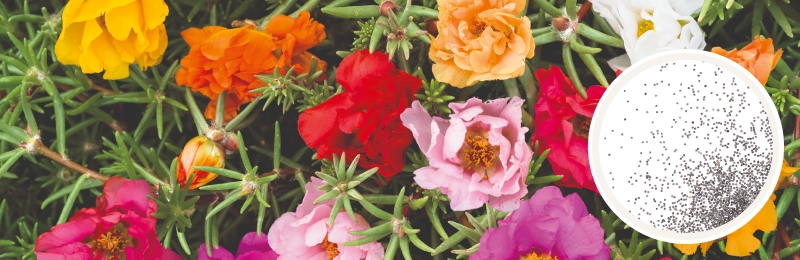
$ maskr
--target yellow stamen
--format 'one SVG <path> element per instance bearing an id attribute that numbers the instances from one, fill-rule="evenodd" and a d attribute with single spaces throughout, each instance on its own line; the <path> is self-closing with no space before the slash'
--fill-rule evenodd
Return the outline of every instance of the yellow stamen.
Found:
<path id="1" fill-rule="evenodd" d="M 531 252 L 533 253 L 521 257 L 519 260 L 558 260 L 558 258 L 546 254 L 538 255 L 534 252 Z"/>
<path id="2" fill-rule="evenodd" d="M 117 256 L 123 254 L 127 246 L 133 245 L 132 239 L 124 228 L 121 224 L 117 224 L 109 230 L 109 231 L 102 235 L 94 241 L 95 247 L 101 250 L 107 256 Z"/>
<path id="3" fill-rule="evenodd" d="M 579 114 L 576 114 L 576 116 L 572 121 L 573 126 L 573 130 L 576 135 L 586 137 L 588 138 L 588 135 L 590 127 L 592 120 L 593 119 Z"/>
<path id="4" fill-rule="evenodd" d="M 339 254 L 338 247 L 335 243 L 330 242 L 329 243 L 327 233 L 321 244 L 322 248 L 325 249 L 326 253 L 328 254 L 328 258 L 326 259 L 330 260 L 334 259 Z"/>
<path id="5" fill-rule="evenodd" d="M 485 29 L 486 29 L 487 25 L 485 22 L 475 20 L 473 24 L 475 27 L 475 35 L 479 36 L 479 34 L 480 36 Z"/>
<path id="6" fill-rule="evenodd" d="M 654 30 L 654 23 L 650 20 L 642 20 L 642 21 L 638 23 L 638 26 L 637 37 L 641 37 L 645 32 L 652 30 Z"/>
<path id="7" fill-rule="evenodd" d="M 474 135 L 467 134 L 465 140 L 465 144 L 462 150 L 462 159 L 463 163 L 466 168 L 478 171 L 482 170 L 484 175 L 484 179 L 488 179 L 491 168 L 497 159 L 496 152 L 499 148 L 498 146 L 493 146 L 489 143 L 488 138 L 485 133 L 481 134 L 472 134 Z"/>

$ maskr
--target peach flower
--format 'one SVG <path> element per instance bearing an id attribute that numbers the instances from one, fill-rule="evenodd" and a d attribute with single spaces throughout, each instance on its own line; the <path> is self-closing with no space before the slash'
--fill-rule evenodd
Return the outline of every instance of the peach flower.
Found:
<path id="1" fill-rule="evenodd" d="M 719 47 L 712 48 L 712 52 L 726 57 L 739 64 L 750 72 L 760 81 L 762 85 L 766 85 L 770 73 L 776 66 L 783 52 L 781 48 L 775 53 L 771 38 L 761 40 L 761 36 L 756 36 L 752 42 L 740 50 L 735 48 L 731 51 L 727 51 Z"/>
<path id="2" fill-rule="evenodd" d="M 531 31 L 530 21 L 526 16 L 518 17 L 526 6 L 526 0 L 477 0 L 473 1 L 453 0 L 438 0 L 439 20 L 436 25 L 440 34 L 432 41 L 429 54 L 429 58 L 433 61 L 432 70 L 436 79 L 462 89 L 480 81 L 508 79 L 521 76 L 525 69 L 525 58 L 533 58 L 535 46 Z"/>

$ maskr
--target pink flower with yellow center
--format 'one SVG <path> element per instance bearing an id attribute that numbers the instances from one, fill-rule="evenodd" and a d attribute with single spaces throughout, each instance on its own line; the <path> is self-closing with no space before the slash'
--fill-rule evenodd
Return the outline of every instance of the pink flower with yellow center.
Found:
<path id="1" fill-rule="evenodd" d="M 485 103 L 479 99 L 473 97 L 462 104 L 452 103 L 448 106 L 454 111 L 449 121 L 439 117 L 431 117 L 418 101 L 414 101 L 411 108 L 405 110 L 401 116 L 404 126 L 411 130 L 418 145 L 429 161 L 429 166 L 416 169 L 414 179 L 423 189 L 439 189 L 451 199 L 451 209 L 459 211 L 475 209 L 488 202 L 491 206 L 499 210 L 508 212 L 518 208 L 521 199 L 527 192 L 525 181 L 532 156 L 532 151 L 525 141 L 525 134 L 529 129 L 521 126 L 521 106 L 524 101 L 519 97 L 492 100 Z"/>

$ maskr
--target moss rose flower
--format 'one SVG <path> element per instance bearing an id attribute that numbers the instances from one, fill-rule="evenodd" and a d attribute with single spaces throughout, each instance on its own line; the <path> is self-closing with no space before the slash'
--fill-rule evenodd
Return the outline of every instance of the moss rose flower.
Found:
<path id="1" fill-rule="evenodd" d="M 513 212 L 505 219 L 498 221 L 498 228 L 488 228 L 480 240 L 480 248 L 469 260 L 507 260 L 530 259 L 560 259 L 583 260 L 595 259 L 601 260 L 610 258 L 610 248 L 604 243 L 604 232 L 598 220 L 594 217 L 588 214 L 586 206 L 576 193 L 563 197 L 558 187 L 550 186 L 539 190 L 527 201 L 522 202 L 520 208 Z"/>
<path id="2" fill-rule="evenodd" d="M 190 87 L 193 91 L 201 93 L 211 99 L 204 113 L 207 118 L 213 118 L 216 111 L 216 102 L 221 92 L 227 91 L 225 107 L 225 121 L 230 120 L 237 115 L 240 106 L 253 100 L 259 95 L 249 91 L 265 86 L 264 82 L 256 78 L 256 75 L 273 73 L 276 66 L 283 76 L 287 68 L 294 67 L 296 73 L 300 74 L 309 72 L 312 58 L 318 60 L 317 71 L 325 70 L 327 64 L 306 50 L 320 43 L 326 36 L 323 25 L 311 18 L 309 12 L 301 11 L 296 19 L 281 14 L 272 18 L 264 31 L 259 31 L 252 25 L 230 29 L 218 26 L 207 26 L 203 28 L 190 28 L 181 32 L 181 36 L 191 48 L 188 54 L 181 61 L 181 67 L 175 76 L 177 84 Z M 317 79 L 324 80 L 324 76 Z"/>
<path id="3" fill-rule="evenodd" d="M 534 73 L 541 87 L 535 107 L 535 115 L 533 140 L 539 142 L 540 153 L 547 149 L 551 149 L 548 158 L 556 174 L 565 176 L 555 184 L 565 187 L 584 188 L 597 192 L 589 165 L 588 154 L 588 133 L 595 108 L 606 88 L 599 86 L 591 86 L 587 91 L 587 99 L 581 98 L 570 81 L 559 67 L 551 67 L 549 70 L 539 69 Z"/>
<path id="4" fill-rule="evenodd" d="M 170 10 L 163 0 L 112 0 L 102 1 L 74 0 L 67 2 L 62 15 L 62 32 L 55 45 L 55 53 L 59 62 L 79 66 L 83 73 L 97 73 L 106 71 L 102 78 L 110 80 L 123 79 L 129 77 L 129 65 L 135 63 L 143 70 L 161 62 L 162 56 L 167 46 L 167 33 L 163 23 Z"/>
<path id="5" fill-rule="evenodd" d="M 278 259 L 278 254 L 274 251 L 273 251 L 268 242 L 268 238 L 266 234 L 257 234 L 257 232 L 249 232 L 243 236 L 238 247 L 237 253 L 235 257 L 231 252 L 221 246 L 217 248 L 212 248 L 210 257 L 206 251 L 205 243 L 201 244 L 198 250 L 198 260 L 274 260 Z"/>
<path id="6" fill-rule="evenodd" d="M 776 52 L 771 38 L 761 39 L 761 36 L 756 36 L 752 42 L 740 50 L 736 48 L 730 51 L 727 51 L 720 47 L 716 47 L 712 48 L 711 52 L 727 57 L 740 65 L 746 69 L 759 80 L 762 85 L 766 85 L 769 75 L 777 65 L 784 50 L 780 49 Z"/>
<path id="7" fill-rule="evenodd" d="M 327 259 L 344 260 L 376 260 L 384 258 L 384 248 L 379 242 L 372 242 L 357 246 L 344 246 L 343 243 L 362 238 L 361 236 L 353 236 L 349 232 L 363 230 L 370 228 L 369 223 L 360 214 L 355 214 L 357 222 L 353 221 L 344 210 L 338 213 L 332 226 L 328 225 L 334 201 L 330 200 L 315 206 L 312 202 L 325 193 L 319 189 L 325 182 L 313 176 L 306 186 L 306 193 L 301 204 L 297 208 L 296 212 L 289 212 L 282 215 L 273 223 L 268 233 L 268 240 L 274 251 L 280 255 L 278 259 L 296 259 L 323 260 Z"/>
<path id="8" fill-rule="evenodd" d="M 460 211 L 478 208 L 487 203 L 501 211 L 512 211 L 519 206 L 519 201 L 527 192 L 525 181 L 532 156 L 531 148 L 526 144 L 524 135 L 529 129 L 521 126 L 521 106 L 524 100 L 514 97 L 493 100 L 485 103 L 476 98 L 470 98 L 465 104 L 452 103 L 448 105 L 454 112 L 448 121 L 438 117 L 431 117 L 417 100 L 401 116 L 404 125 L 410 129 L 422 151 L 428 159 L 431 165 L 415 170 L 415 180 L 422 188 L 429 189 L 438 188 L 451 199 L 451 209 Z"/>
<path id="9" fill-rule="evenodd" d="M 518 17 L 527 5 L 525 0 L 477 0 L 473 1 L 451 0 L 438 0 L 439 20 L 436 24 L 439 33 L 431 43 L 429 57 L 433 61 L 432 70 L 437 80 L 444 82 L 459 88 L 463 88 L 481 81 L 507 79 L 521 76 L 525 68 L 525 58 L 533 58 L 535 46 L 532 36 L 530 20 L 526 16 Z"/>
<path id="10" fill-rule="evenodd" d="M 704 33 L 698 24 L 691 15 L 699 11 L 704 1 L 686 0 L 643 0 L 637 1 L 615 0 L 592 0 L 592 7 L 600 16 L 606 19 L 611 27 L 623 40 L 626 53 L 609 61 L 609 65 L 615 70 L 624 70 L 631 65 L 653 54 L 665 51 L 679 49 L 693 49 L 702 50 L 706 45 Z"/>
<path id="11" fill-rule="evenodd" d="M 416 92 L 423 87 L 421 80 L 398 69 L 390 61 L 387 55 L 380 52 L 370 53 L 366 50 L 360 50 L 344 58 L 336 72 L 336 79 L 342 86 L 345 92 L 334 96 L 315 107 L 306 110 L 299 116 L 298 129 L 302 138 L 308 146 L 317 150 L 318 158 L 332 159 L 332 155 L 346 153 L 348 162 L 357 155 L 361 155 L 358 165 L 364 168 L 379 167 L 378 173 L 388 179 L 401 171 L 405 164 L 405 151 L 412 141 L 411 133 L 403 127 L 400 121 L 400 113 L 410 106 Z"/>
<path id="12" fill-rule="evenodd" d="M 153 195 L 150 191 L 150 185 L 144 180 L 130 180 L 118 177 L 111 177 L 104 184 L 103 194 L 97 198 L 97 206 L 93 208 L 85 208 L 78 211 L 65 223 L 57 225 L 47 232 L 39 236 L 34 249 L 38 259 L 44 260 L 67 259 L 181 259 L 174 252 L 164 249 L 157 238 L 155 229 L 156 219 L 150 215 L 158 209 L 155 201 L 149 199 L 148 195 Z"/>

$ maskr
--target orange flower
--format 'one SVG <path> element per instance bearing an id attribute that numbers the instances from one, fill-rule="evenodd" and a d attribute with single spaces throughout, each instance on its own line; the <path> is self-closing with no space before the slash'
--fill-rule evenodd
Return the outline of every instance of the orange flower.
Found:
<path id="1" fill-rule="evenodd" d="M 216 26 L 208 26 L 202 29 L 192 28 L 183 31 L 181 35 L 191 48 L 189 54 L 181 60 L 181 67 L 176 75 L 176 83 L 188 86 L 194 91 L 200 93 L 212 99 L 205 111 L 206 118 L 213 118 L 216 112 L 216 102 L 220 93 L 227 90 L 225 113 L 225 121 L 229 120 L 236 116 L 241 105 L 250 102 L 259 95 L 250 91 L 267 85 L 255 77 L 255 75 L 272 73 L 277 65 L 281 75 L 293 66 L 298 74 L 309 72 L 312 58 L 317 58 L 317 71 L 325 71 L 327 64 L 306 51 L 325 39 L 324 26 L 311 19 L 309 13 L 304 11 L 300 13 L 297 19 L 282 15 L 275 16 L 264 31 L 259 31 L 252 25 L 232 29 Z M 318 80 L 325 80 L 324 74 Z"/>
<path id="2" fill-rule="evenodd" d="M 176 177 L 178 182 L 184 187 L 188 182 L 191 189 L 195 189 L 206 184 L 216 178 L 217 174 L 196 170 L 194 166 L 200 166 L 223 167 L 225 162 L 225 151 L 221 145 L 204 136 L 197 136 L 190 140 L 185 146 L 178 158 Z M 194 177 L 191 181 L 187 179 L 194 173 Z"/>
<path id="3" fill-rule="evenodd" d="M 760 81 L 762 85 L 766 85 L 770 73 L 776 66 L 783 52 L 781 48 L 775 53 L 771 38 L 761 40 L 761 36 L 756 36 L 752 42 L 740 50 L 734 49 L 728 52 L 719 47 L 712 48 L 712 52 L 726 57 L 739 64 L 750 72 Z"/>
<path id="4" fill-rule="evenodd" d="M 526 0 L 477 0 L 473 1 L 451 0 L 438 0 L 439 18 L 437 25 L 439 34 L 431 43 L 429 58 L 433 61 L 432 70 L 436 79 L 462 89 L 481 81 L 507 79 L 521 76 L 525 69 L 525 58 L 533 58 L 535 46 L 531 31 L 530 21 L 526 16 L 518 17 L 526 6 Z"/>

